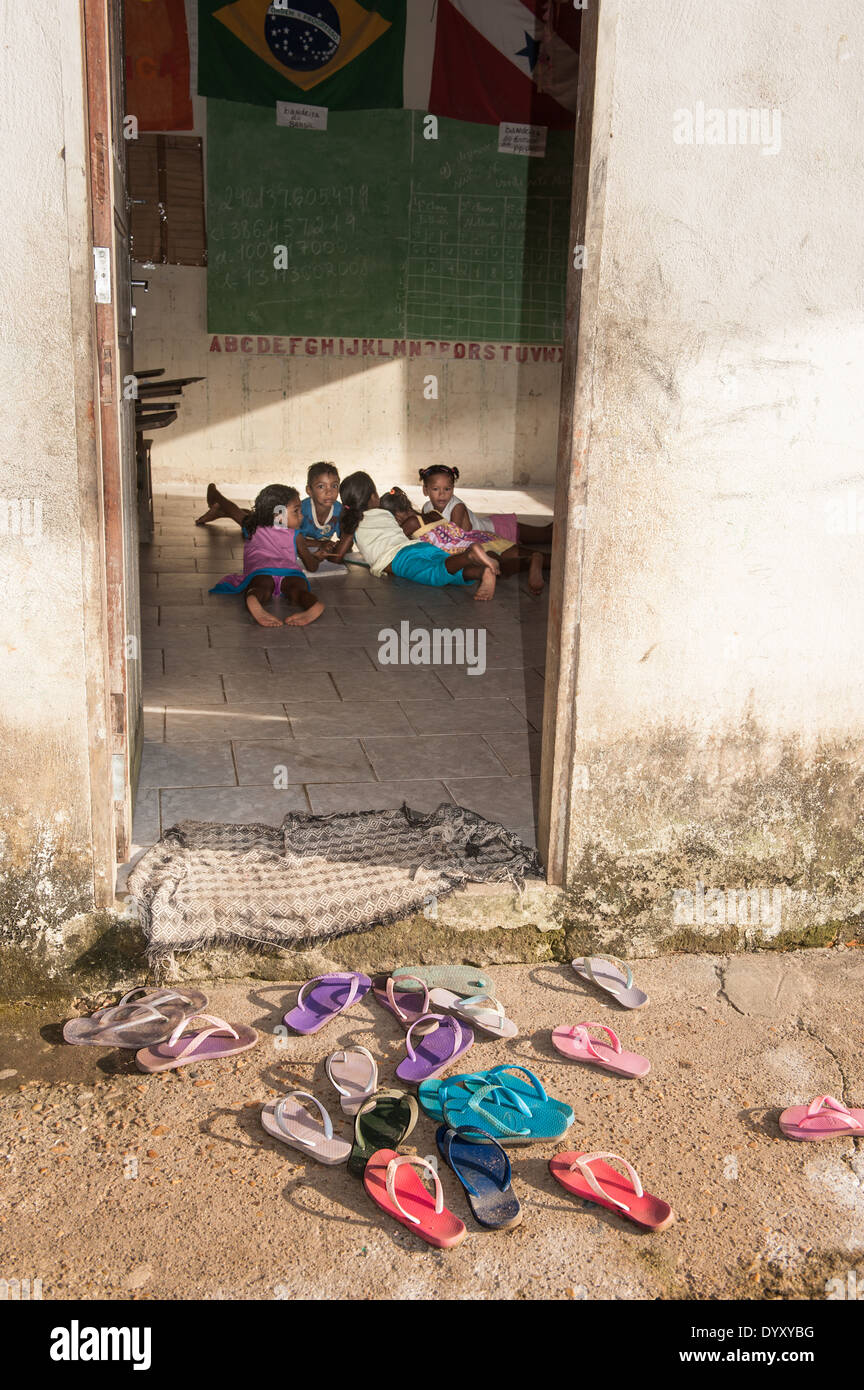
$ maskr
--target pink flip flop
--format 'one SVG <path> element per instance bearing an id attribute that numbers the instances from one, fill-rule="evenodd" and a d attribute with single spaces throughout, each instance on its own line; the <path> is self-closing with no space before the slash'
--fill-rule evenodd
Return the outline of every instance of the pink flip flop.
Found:
<path id="1" fill-rule="evenodd" d="M 430 1008 L 430 994 L 426 982 L 418 977 L 405 975 L 396 980 L 392 977 L 377 976 L 372 984 L 373 992 L 377 1002 L 394 1015 L 398 1021 L 406 1031 L 419 1019 L 428 1013 Z M 406 982 L 410 987 L 404 988 Z"/>
<path id="2" fill-rule="evenodd" d="M 294 1009 L 285 1014 L 283 1021 L 286 1026 L 301 1034 L 310 1034 L 317 1031 L 364 996 L 371 987 L 372 981 L 361 972 L 351 971 L 326 974 L 307 981 L 300 989 Z"/>
<path id="3" fill-rule="evenodd" d="M 864 1109 L 850 1109 L 829 1095 L 818 1096 L 809 1106 L 793 1106 L 783 1111 L 779 1118 L 782 1131 L 789 1138 L 806 1141 L 817 1141 L 829 1138 L 864 1135 Z"/>
<path id="4" fill-rule="evenodd" d="M 474 1042 L 474 1034 L 469 1026 L 452 1017 L 431 1013 L 413 1023 L 406 1034 L 406 1056 L 396 1069 L 396 1074 L 401 1080 L 415 1084 L 438 1077 L 443 1071 L 471 1048 Z M 416 1051 L 411 1040 L 415 1028 L 419 1029 Z"/>
<path id="5" fill-rule="evenodd" d="M 373 1201 L 387 1213 L 428 1243 L 439 1248 L 451 1248 L 461 1243 L 467 1235 L 465 1224 L 444 1206 L 443 1191 L 437 1171 L 429 1161 L 420 1157 L 401 1156 L 391 1149 L 381 1149 L 374 1153 L 367 1162 L 364 1173 L 364 1187 Z M 421 1181 L 415 1169 L 421 1169 L 431 1175 L 434 1182 L 434 1198 Z"/>
<path id="6" fill-rule="evenodd" d="M 646 1229 L 661 1230 L 674 1221 L 674 1214 L 668 1203 L 644 1191 L 637 1172 L 626 1159 L 616 1154 L 596 1152 L 592 1153 L 562 1152 L 554 1156 L 549 1163 L 550 1172 L 569 1193 L 618 1213 Z M 607 1159 L 615 1160 L 627 1169 L 630 1181 L 607 1163 Z"/>
<path id="7" fill-rule="evenodd" d="M 182 1020 L 167 1040 L 149 1048 L 144 1048 L 136 1053 L 136 1062 L 140 1070 L 150 1073 L 165 1071 L 187 1064 L 232 1056 L 254 1047 L 259 1039 L 255 1029 L 242 1024 L 233 1026 L 215 1016 L 200 1014 Z M 214 1026 L 186 1033 L 187 1026 L 199 1019 Z"/>
<path id="8" fill-rule="evenodd" d="M 605 1025 L 592 1022 L 573 1026 L 561 1025 L 552 1030 L 552 1041 L 557 1050 L 570 1060 L 592 1064 L 625 1077 L 635 1078 L 645 1076 L 650 1070 L 650 1061 L 638 1054 L 623 1050 L 620 1040 L 612 1029 Z M 609 1041 L 592 1038 L 588 1030 L 593 1028 L 601 1030 L 607 1034 Z"/>

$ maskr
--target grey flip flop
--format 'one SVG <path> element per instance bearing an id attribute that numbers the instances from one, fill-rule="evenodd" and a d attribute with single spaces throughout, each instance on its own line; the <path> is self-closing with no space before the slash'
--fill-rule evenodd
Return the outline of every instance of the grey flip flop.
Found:
<path id="1" fill-rule="evenodd" d="M 127 992 L 113 1007 L 117 1008 L 133 1003 L 138 1006 L 148 1006 L 161 1009 L 163 1005 L 181 1004 L 189 1017 L 207 1008 L 209 998 L 200 990 L 192 988 L 181 988 L 175 989 L 168 987 L 148 990 L 147 986 L 138 986 Z M 108 1011 L 107 1007 L 94 1012 L 91 1016 L 93 1020 L 101 1020 Z"/>
<path id="2" fill-rule="evenodd" d="M 124 1004 L 101 1010 L 92 1016 L 69 1020 L 63 1026 L 63 1037 L 67 1043 L 79 1045 L 85 1044 L 105 1047 L 140 1048 L 157 1044 L 170 1036 L 174 1030 L 187 1016 L 187 1006 L 178 1002 L 157 1008 L 148 1004 Z"/>
<path id="3" fill-rule="evenodd" d="M 623 1007 L 630 1009 L 642 1007 L 649 1002 L 647 994 L 633 985 L 632 972 L 626 962 L 610 956 L 594 956 L 585 958 L 576 958 L 570 963 L 579 977 L 596 985 L 614 998 Z"/>
<path id="4" fill-rule="evenodd" d="M 326 1108 L 310 1092 L 295 1090 L 278 1100 L 265 1103 L 261 1113 L 261 1124 L 269 1135 L 326 1165 L 337 1165 L 347 1162 L 353 1146 L 347 1141 L 334 1135 L 332 1122 Z M 317 1109 L 318 1115 L 311 1114 L 302 1101 L 311 1102 Z"/>
<path id="5" fill-rule="evenodd" d="M 493 983 L 490 977 L 474 966 L 444 965 L 419 965 L 395 969 L 392 973 L 394 980 L 407 976 L 425 982 L 428 988 L 439 987 L 464 997 L 481 993 L 494 993 Z"/>
<path id="6" fill-rule="evenodd" d="M 353 1116 L 375 1091 L 378 1083 L 378 1068 L 374 1057 L 364 1046 L 358 1046 L 336 1050 L 328 1057 L 325 1065 L 328 1078 L 339 1095 L 343 1113 Z"/>

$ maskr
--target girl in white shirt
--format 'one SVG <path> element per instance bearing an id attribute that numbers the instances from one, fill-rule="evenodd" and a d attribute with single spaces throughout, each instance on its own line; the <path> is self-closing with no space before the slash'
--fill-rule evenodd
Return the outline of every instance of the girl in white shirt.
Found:
<path id="1" fill-rule="evenodd" d="M 419 470 L 419 476 L 426 499 L 423 504 L 423 514 L 438 513 L 446 520 L 451 521 L 464 530 L 490 531 L 516 545 L 529 547 L 549 545 L 552 541 L 553 525 L 533 526 L 519 522 L 515 513 L 484 516 L 473 512 L 455 493 L 455 483 L 459 477 L 459 469 L 438 463 Z M 539 595 L 544 587 L 543 570 L 550 568 L 551 556 L 538 550 L 530 556 L 528 584 L 532 594 Z"/>
<path id="2" fill-rule="evenodd" d="M 427 543 L 407 538 L 392 513 L 382 508 L 374 481 L 366 472 L 356 472 L 344 479 L 340 486 L 343 509 L 340 519 L 341 539 L 330 558 L 337 562 L 347 550 L 352 538 L 376 578 L 388 574 L 436 587 L 480 581 L 474 598 L 481 601 L 493 598 L 498 569 L 496 560 L 486 555 L 484 564 L 467 549 L 456 554 L 449 554 Z"/>

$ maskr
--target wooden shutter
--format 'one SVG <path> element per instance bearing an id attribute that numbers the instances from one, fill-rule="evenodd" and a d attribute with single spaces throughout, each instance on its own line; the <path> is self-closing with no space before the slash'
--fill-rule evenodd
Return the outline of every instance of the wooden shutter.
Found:
<path id="1" fill-rule="evenodd" d="M 202 151 L 202 140 L 198 137 L 177 135 L 143 134 L 128 143 L 128 177 L 131 205 L 131 234 L 132 256 L 136 262 L 198 266 L 206 266 L 206 245 Z"/>

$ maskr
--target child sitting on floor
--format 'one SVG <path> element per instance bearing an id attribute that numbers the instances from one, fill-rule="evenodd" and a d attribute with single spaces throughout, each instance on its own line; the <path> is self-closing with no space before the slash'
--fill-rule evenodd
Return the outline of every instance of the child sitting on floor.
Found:
<path id="1" fill-rule="evenodd" d="M 343 509 L 341 519 L 342 538 L 330 557 L 339 560 L 353 538 L 375 577 L 389 574 L 434 586 L 461 584 L 480 580 L 474 599 L 483 601 L 494 597 L 497 566 L 479 547 L 466 548 L 455 554 L 449 554 L 422 540 L 408 539 L 392 513 L 383 507 L 373 480 L 364 472 L 356 472 L 345 479 L 340 486 Z"/>
<path id="2" fill-rule="evenodd" d="M 538 527 L 519 522 L 515 513 L 493 515 L 486 517 L 474 513 L 454 492 L 455 484 L 459 477 L 459 468 L 436 464 L 419 470 L 419 476 L 427 501 L 423 505 L 423 513 L 434 511 L 466 530 L 489 530 L 515 544 L 520 543 L 530 546 L 552 544 L 553 523 Z"/>
<path id="3" fill-rule="evenodd" d="M 417 513 L 404 491 L 398 488 L 392 488 L 381 499 L 381 505 L 393 513 L 406 535 L 425 541 L 451 553 L 467 546 L 496 554 L 500 557 L 499 573 L 506 577 L 520 571 L 528 570 L 529 590 L 537 596 L 544 588 L 543 567 L 549 568 L 550 557 L 538 551 L 527 550 L 505 538 L 487 530 L 464 530 L 453 521 L 446 521 L 434 510 L 425 510 L 423 514 Z"/>
<path id="4" fill-rule="evenodd" d="M 300 531 L 311 543 L 311 548 L 323 555 L 332 550 L 340 535 L 340 521 L 342 506 L 338 496 L 340 479 L 335 465 L 330 462 L 316 462 L 311 465 L 308 471 L 306 485 L 307 496 L 302 501 L 302 520 Z"/>
<path id="5" fill-rule="evenodd" d="M 259 493 L 250 512 L 245 513 L 243 532 L 245 538 L 243 573 L 225 576 L 209 593 L 245 594 L 246 607 L 256 622 L 265 627 L 281 626 L 283 622 L 263 608 L 277 594 L 281 594 L 290 603 L 298 605 L 302 611 L 284 619 L 285 625 L 305 626 L 323 614 L 324 606 L 312 591 L 303 569 L 315 570 L 320 563 L 299 531 L 302 516 L 300 497 L 297 489 L 281 485 L 270 485 Z"/>

